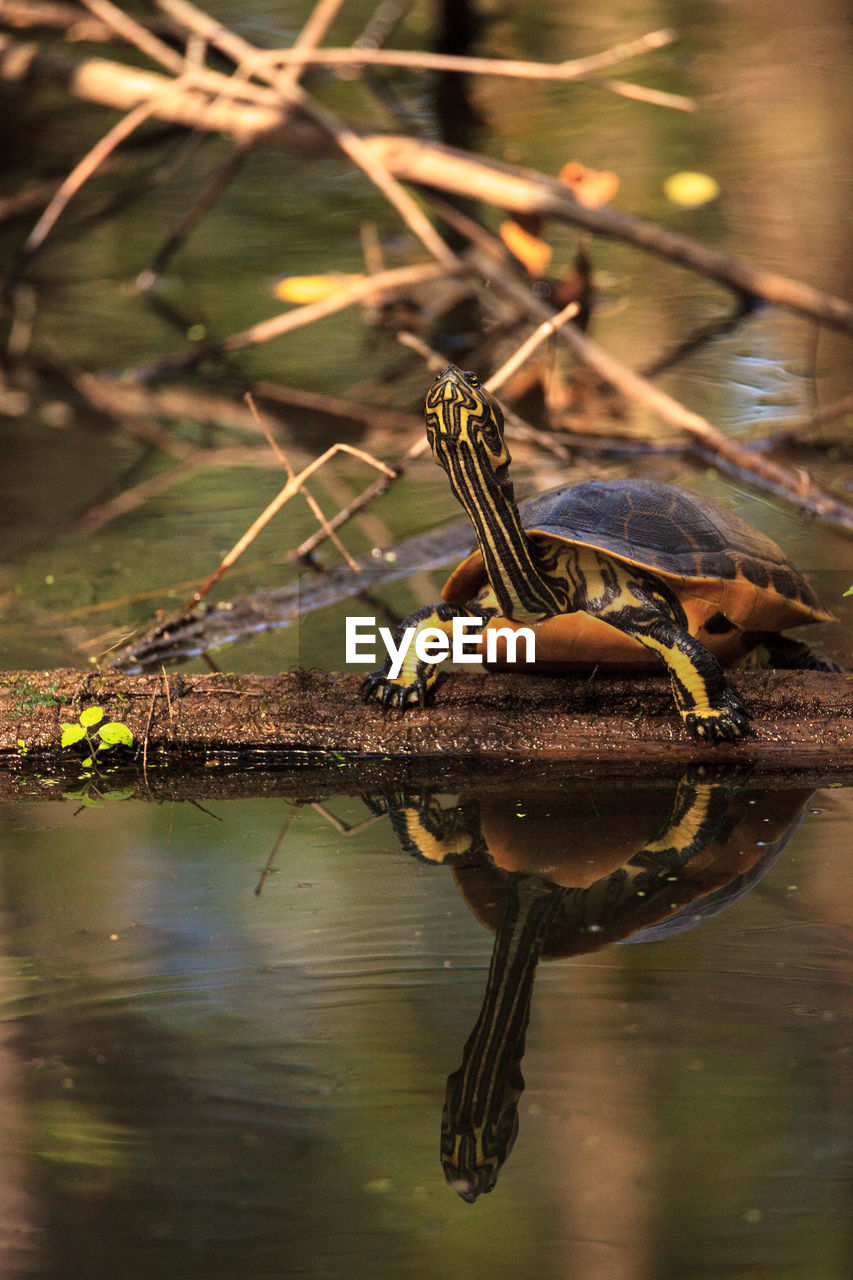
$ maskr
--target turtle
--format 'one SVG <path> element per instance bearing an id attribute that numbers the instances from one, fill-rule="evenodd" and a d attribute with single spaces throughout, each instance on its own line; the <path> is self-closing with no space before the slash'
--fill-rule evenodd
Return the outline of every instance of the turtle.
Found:
<path id="1" fill-rule="evenodd" d="M 408 630 L 411 636 L 398 673 L 390 660 L 363 681 L 364 698 L 398 710 L 425 705 L 439 681 L 439 664 L 419 657 L 415 647 L 422 631 L 424 642 L 450 636 L 456 618 L 476 619 L 481 650 L 490 630 L 498 633 L 493 649 L 498 661 L 514 658 L 514 632 L 523 626 L 534 632 L 536 668 L 610 667 L 633 668 L 662 663 L 668 672 L 675 704 L 690 735 L 705 743 L 736 742 L 752 732 L 747 712 L 722 673 L 761 647 L 772 667 L 841 670 L 800 641 L 782 634 L 786 628 L 833 620 L 802 575 L 773 541 L 722 504 L 702 494 L 645 479 L 594 480 L 556 488 L 518 506 L 515 501 L 501 407 L 473 372 L 450 366 L 437 376 L 425 401 L 426 429 L 434 460 L 446 471 L 452 490 L 475 526 L 478 548 L 449 575 L 440 602 L 421 608 L 404 620 L 397 633 L 398 649 Z"/>

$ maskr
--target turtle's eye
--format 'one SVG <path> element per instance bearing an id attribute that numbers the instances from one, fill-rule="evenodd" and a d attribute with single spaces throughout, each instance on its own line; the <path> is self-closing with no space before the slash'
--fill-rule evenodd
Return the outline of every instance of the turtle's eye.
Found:
<path id="1" fill-rule="evenodd" d="M 473 388 L 479 388 L 481 384 L 477 375 L 472 371 L 465 371 L 464 376 L 469 385 Z"/>

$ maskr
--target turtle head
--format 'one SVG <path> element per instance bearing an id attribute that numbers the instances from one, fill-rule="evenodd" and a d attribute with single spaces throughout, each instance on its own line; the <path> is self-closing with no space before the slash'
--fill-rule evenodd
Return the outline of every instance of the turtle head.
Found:
<path id="1" fill-rule="evenodd" d="M 489 488 L 496 484 L 503 490 L 512 493 L 507 474 L 511 458 L 504 440 L 504 418 L 499 404 L 483 386 L 476 374 L 451 365 L 438 375 L 426 398 L 425 407 L 426 429 L 435 462 L 445 469 L 455 489 L 459 475 L 472 478 L 471 462 L 467 460 L 461 473 L 459 464 L 465 458 L 475 461 L 476 472 Z"/>

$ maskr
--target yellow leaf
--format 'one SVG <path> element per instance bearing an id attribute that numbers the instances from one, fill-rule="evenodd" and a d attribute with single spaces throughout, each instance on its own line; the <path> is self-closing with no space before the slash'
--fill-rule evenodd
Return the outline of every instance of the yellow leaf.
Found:
<path id="1" fill-rule="evenodd" d="M 687 208 L 695 208 L 711 201 L 718 197 L 720 193 L 719 185 L 714 178 L 705 173 L 690 171 L 682 171 L 668 176 L 663 185 L 665 194 L 672 203 Z"/>
<path id="2" fill-rule="evenodd" d="M 283 301 L 300 304 L 305 304 L 323 300 L 344 288 L 363 279 L 363 274 L 330 273 L 321 275 L 284 277 L 273 285 L 273 293 Z"/>

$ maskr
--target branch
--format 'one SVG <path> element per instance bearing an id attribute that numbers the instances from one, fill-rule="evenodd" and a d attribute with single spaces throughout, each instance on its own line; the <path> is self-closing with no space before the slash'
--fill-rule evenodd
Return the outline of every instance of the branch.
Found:
<path id="1" fill-rule="evenodd" d="M 853 304 L 808 285 L 701 244 L 682 235 L 606 205 L 593 210 L 579 203 L 564 184 L 548 176 L 428 141 L 402 136 L 352 130 L 363 146 L 394 178 L 488 203 L 511 212 L 537 213 L 582 227 L 594 233 L 624 241 L 664 259 L 707 276 L 734 290 L 815 319 L 838 330 L 853 334 Z M 289 104 L 270 100 L 273 90 L 209 72 L 205 74 L 221 85 L 215 97 L 199 84 L 168 100 L 161 99 L 152 115 L 184 126 L 225 134 L 244 144 L 285 147 L 313 155 L 329 155 L 337 148 L 322 128 L 297 109 L 288 121 Z M 0 79 L 12 83 L 32 82 L 58 85 L 80 98 L 124 111 L 156 98 L 173 83 L 168 77 L 97 58 L 76 59 L 60 51 L 22 44 L 0 34 Z"/>
<path id="2" fill-rule="evenodd" d="M 377 49 L 358 47 L 305 50 L 287 48 L 265 51 L 262 56 L 270 65 L 385 65 L 439 71 L 563 81 L 581 79 L 626 60 L 673 43 L 677 37 L 671 29 L 660 29 L 597 54 L 556 64 L 528 61 L 463 56 L 417 51 Z"/>

